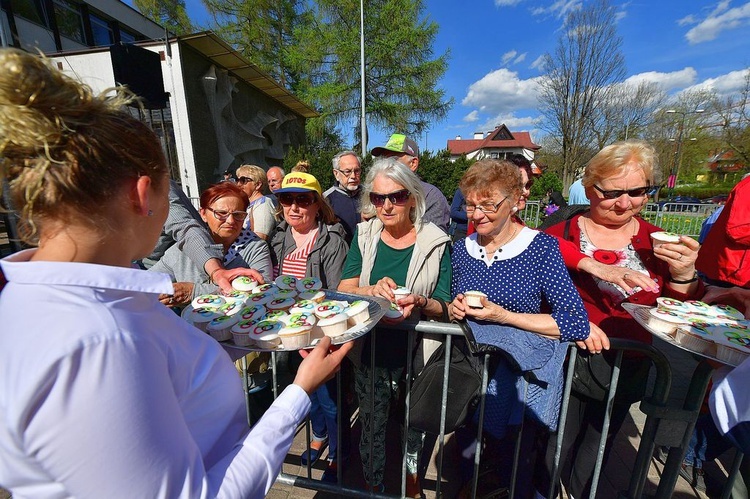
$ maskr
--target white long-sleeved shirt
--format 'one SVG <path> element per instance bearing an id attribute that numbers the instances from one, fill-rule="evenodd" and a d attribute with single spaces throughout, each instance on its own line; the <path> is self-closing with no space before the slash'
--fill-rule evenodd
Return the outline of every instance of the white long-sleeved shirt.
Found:
<path id="1" fill-rule="evenodd" d="M 724 368 L 714 373 L 713 380 L 714 384 L 709 397 L 709 405 L 715 423 L 720 432 L 745 454 L 750 453 L 750 393 L 748 389 L 750 376 L 750 359 L 747 359 L 734 369 Z"/>
<path id="2" fill-rule="evenodd" d="M 275 479 L 292 440 L 295 426 L 309 410 L 309 398 L 299 386 L 290 386 L 249 433 L 240 380 L 226 353 L 215 340 L 184 322 L 157 301 L 157 294 L 173 292 L 167 275 L 131 269 L 90 264 L 28 261 L 36 250 L 26 250 L 0 261 L 8 283 L 0 295 L 0 483 L 16 497 L 109 497 L 263 497 Z"/>

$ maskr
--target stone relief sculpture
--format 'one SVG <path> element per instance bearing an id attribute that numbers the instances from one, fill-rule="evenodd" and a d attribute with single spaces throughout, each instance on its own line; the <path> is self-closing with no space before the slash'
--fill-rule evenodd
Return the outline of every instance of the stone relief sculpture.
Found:
<path id="1" fill-rule="evenodd" d="M 292 143 L 287 124 L 296 121 L 297 117 L 292 113 L 279 109 L 272 115 L 260 110 L 250 110 L 251 118 L 243 121 L 237 117 L 234 108 L 234 94 L 239 93 L 238 81 L 225 70 L 219 69 L 212 65 L 202 78 L 203 88 L 216 135 L 216 141 L 219 154 L 219 160 L 215 171 L 217 175 L 227 169 L 231 169 L 244 162 L 264 165 L 267 157 L 283 159 L 288 146 Z"/>

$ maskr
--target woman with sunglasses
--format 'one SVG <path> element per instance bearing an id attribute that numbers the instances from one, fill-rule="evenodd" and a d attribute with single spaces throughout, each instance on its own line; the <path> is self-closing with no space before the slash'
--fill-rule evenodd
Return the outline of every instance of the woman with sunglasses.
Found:
<path id="1" fill-rule="evenodd" d="M 264 497 L 276 479 L 300 421 L 309 407 L 308 395 L 333 374 L 350 345 L 329 354 L 330 341 L 325 337 L 302 363 L 296 377 L 251 430 L 248 426 L 242 384 L 224 348 L 209 336 L 186 323 L 158 302 L 157 295 L 173 290 L 168 276 L 135 268 L 131 263 L 152 252 L 169 212 L 169 171 L 158 136 L 124 107 L 136 101 L 122 92 L 98 96 L 32 53 L 0 48 L 0 147 L 3 181 L 7 181 L 25 242 L 38 247 L 13 254 L 0 261 L 7 283 L 0 293 L 0 363 L 3 373 L 0 377 L 0 483 L 16 497 L 142 498 L 165 497 Z M 242 206 L 215 206 L 215 210 L 242 211 Z"/>
<path id="2" fill-rule="evenodd" d="M 487 398 L 484 438 L 487 449 L 484 458 L 495 471 L 483 479 L 483 486 L 508 486 L 510 469 L 500 456 L 513 447 L 507 431 L 508 426 L 524 423 L 524 435 L 546 437 L 547 431 L 556 429 L 563 384 L 562 369 L 567 341 L 587 339 L 589 332 L 587 314 L 566 269 L 555 238 L 525 226 L 515 218 L 522 200 L 522 177 L 518 167 L 509 161 L 481 160 L 472 165 L 461 178 L 460 187 L 466 198 L 466 211 L 476 232 L 454 246 L 452 258 L 453 273 L 451 313 L 454 318 L 468 321 L 478 342 L 492 344 L 506 352 L 507 356 L 494 355 L 496 364 Z M 516 484 L 530 485 L 531 479 L 523 473 L 534 471 L 534 453 L 546 448 L 533 438 L 523 440 L 524 464 Z M 529 382 L 529 397 L 516 391 L 522 379 L 515 364 L 523 370 L 535 372 L 530 379 L 541 379 L 540 383 Z M 457 432 L 461 448 L 470 452 L 475 446 L 476 429 Z M 470 306 L 467 296 L 471 290 L 484 293 L 479 306 Z M 538 400 L 539 406 L 530 404 L 524 418 L 513 417 L 523 413 L 524 400 Z M 526 497 L 530 490 L 519 492 L 519 497 Z"/>
<path id="3" fill-rule="evenodd" d="M 236 170 L 237 180 L 237 184 L 245 193 L 248 196 L 249 204 L 247 208 L 248 216 L 244 224 L 245 229 L 254 232 L 260 239 L 267 240 L 277 223 L 274 204 L 270 198 L 263 195 L 263 187 L 266 180 L 266 173 L 261 167 L 254 165 L 242 165 Z"/>
<path id="4" fill-rule="evenodd" d="M 200 216 L 207 225 L 213 241 L 222 248 L 224 255 L 223 261 L 225 269 L 242 268 L 252 268 L 258 271 L 267 282 L 272 280 L 272 269 L 271 256 L 267 244 L 250 231 L 241 234 L 247 215 L 248 196 L 235 183 L 221 182 L 211 186 L 202 193 L 200 199 Z M 198 295 L 217 292 L 219 288 L 202 268 L 197 267 L 178 245 L 173 245 L 149 271 L 168 273 L 174 282 L 174 294 L 160 296 L 160 300 L 166 305 L 171 307 L 187 305 Z"/>
<path id="5" fill-rule="evenodd" d="M 657 157 L 654 147 L 642 141 L 628 140 L 607 146 L 594 156 L 586 166 L 582 182 L 591 205 L 588 211 L 549 228 L 547 232 L 559 238 L 565 259 L 592 322 L 610 336 L 651 343 L 651 334 L 642 328 L 622 307 L 623 302 L 654 306 L 659 295 L 679 299 L 696 299 L 703 295 L 703 287 L 696 275 L 695 264 L 699 243 L 690 237 L 680 236 L 680 243 L 652 247 L 650 233 L 662 230 L 638 217 L 648 200 L 647 194 L 654 182 Z M 570 400 L 562 459 L 572 458 L 571 475 L 562 477 L 567 489 L 575 497 L 587 497 L 598 450 L 601 424 L 606 410 L 606 402 L 601 402 L 573 391 Z M 628 357 L 623 364 L 611 419 L 604 464 L 612 441 L 622 425 L 632 403 L 643 398 L 648 374 L 648 364 L 639 357 Z M 613 356 L 605 355 L 609 364 L 613 364 Z M 608 275 L 597 268 L 612 269 Z"/>
<path id="6" fill-rule="evenodd" d="M 407 332 L 389 329 L 388 324 L 414 316 L 442 317 L 444 301 L 449 300 L 450 268 L 449 237 L 434 224 L 421 222 L 425 209 L 425 198 L 419 177 L 394 158 L 376 159 L 368 172 L 361 201 L 362 215 L 369 221 L 358 224 L 346 262 L 339 291 L 381 297 L 397 304 L 403 311 L 402 318 L 393 320 L 385 319 L 365 338 L 361 355 L 354 355 L 355 373 L 355 387 L 358 395 L 362 428 L 360 444 L 364 475 L 369 487 L 382 492 L 385 463 L 385 434 L 391 400 L 398 398 L 398 382 L 406 377 L 407 355 L 411 354 L 413 345 L 407 345 Z M 418 466 L 423 434 L 410 428 L 407 438 L 407 464 L 406 497 L 419 497 Z M 435 340 L 425 340 L 423 358 L 416 363 L 421 365 L 437 346 Z M 399 286 L 406 286 L 412 293 L 396 301 L 394 291 Z M 370 365 L 371 354 L 374 354 L 374 365 Z M 374 378 L 374 393 L 369 390 Z M 374 340 L 375 352 L 370 351 Z"/>
<path id="7" fill-rule="evenodd" d="M 284 177 L 280 189 L 274 191 L 278 201 L 283 219 L 274 231 L 270 240 L 275 278 L 280 275 L 291 275 L 298 278 L 315 277 L 321 280 L 324 289 L 334 289 L 338 286 L 348 247 L 345 241 L 346 234 L 342 225 L 338 223 L 332 208 L 323 197 L 319 182 L 313 175 L 302 172 L 292 172 Z M 322 455 L 328 444 L 327 467 L 322 477 L 324 481 L 335 482 L 337 478 L 338 457 L 338 409 L 336 405 L 336 380 L 331 380 L 311 395 L 312 406 L 310 416 L 313 437 L 309 449 L 301 457 L 301 465 L 314 464 Z M 349 429 L 342 429 L 345 436 Z M 348 411 L 342 411 L 346 416 Z"/>

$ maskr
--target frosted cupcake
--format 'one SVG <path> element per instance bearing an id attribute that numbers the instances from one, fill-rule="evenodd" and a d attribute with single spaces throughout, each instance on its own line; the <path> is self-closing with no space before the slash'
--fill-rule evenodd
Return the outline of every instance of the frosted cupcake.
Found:
<path id="1" fill-rule="evenodd" d="M 197 328 L 203 331 L 206 331 L 207 325 L 214 319 L 223 315 L 216 308 L 210 307 L 203 307 L 199 308 L 195 308 L 190 312 L 188 320 Z"/>
<path id="2" fill-rule="evenodd" d="M 651 239 L 653 248 L 656 248 L 661 245 L 667 243 L 680 243 L 679 234 L 663 231 L 655 232 L 650 234 Z"/>
<path id="3" fill-rule="evenodd" d="M 250 334 L 255 326 L 255 322 L 250 320 L 243 320 L 234 325 L 231 329 L 232 337 L 234 343 L 239 346 L 249 346 L 253 343 Z"/>
<path id="4" fill-rule="evenodd" d="M 307 300 L 312 301 L 316 303 L 320 303 L 324 301 L 326 297 L 325 292 L 321 291 L 305 291 L 298 294 L 298 299 L 303 300 Z"/>
<path id="5" fill-rule="evenodd" d="M 227 303 L 232 302 L 238 302 L 244 304 L 251 293 L 242 291 L 232 290 L 230 293 L 223 295 Z"/>
<path id="6" fill-rule="evenodd" d="M 244 307 L 239 313 L 239 321 L 246 321 L 255 322 L 260 320 L 266 313 L 266 308 L 262 305 L 250 305 Z"/>
<path id="7" fill-rule="evenodd" d="M 333 301 L 324 301 L 319 304 L 315 309 L 315 314 L 319 319 L 323 319 L 334 315 L 342 313 L 344 309 L 339 302 Z"/>
<path id="8" fill-rule="evenodd" d="M 279 275 L 273 283 L 280 289 L 286 289 L 288 290 L 296 288 L 297 279 L 295 277 L 288 275 Z"/>
<path id="9" fill-rule="evenodd" d="M 270 310 L 281 310 L 286 311 L 290 309 L 294 305 L 295 301 L 293 298 L 275 298 L 265 305 Z"/>
<path id="10" fill-rule="evenodd" d="M 206 330 L 212 337 L 218 341 L 226 341 L 232 339 L 232 334 L 231 329 L 238 321 L 238 316 L 234 315 L 234 316 L 225 315 L 223 316 L 214 318 L 207 326 Z"/>
<path id="11" fill-rule="evenodd" d="M 716 354 L 716 344 L 708 337 L 697 332 L 692 332 L 687 329 L 678 328 L 676 334 L 675 338 L 678 343 L 688 349 L 698 353 L 713 356 Z"/>
<path id="12" fill-rule="evenodd" d="M 281 319 L 285 324 L 290 325 L 298 324 L 299 325 L 308 325 L 313 326 L 316 324 L 317 320 L 316 316 L 312 313 L 304 312 L 294 313 L 288 315 Z"/>
<path id="13" fill-rule="evenodd" d="M 290 309 L 290 313 L 314 313 L 315 310 L 318 304 L 316 302 L 309 300 L 300 300 L 293 305 Z"/>
<path id="14" fill-rule="evenodd" d="M 249 305 L 265 305 L 274 299 L 274 295 L 269 292 L 262 292 L 260 293 L 254 293 L 249 296 L 246 302 Z"/>
<path id="15" fill-rule="evenodd" d="M 264 284 L 256 286 L 252 291 L 252 293 L 268 293 L 272 295 L 279 289 L 275 284 L 270 283 L 268 284 Z"/>
<path id="16" fill-rule="evenodd" d="M 251 292 L 259 283 L 254 279 L 250 277 L 246 276 L 240 276 L 232 280 L 231 284 L 233 289 L 240 291 L 247 292 Z"/>
<path id="17" fill-rule="evenodd" d="M 298 325 L 290 325 L 283 327 L 279 330 L 278 335 L 285 349 L 294 350 L 303 348 L 310 343 L 310 332 L 313 326 L 309 325 Z"/>
<path id="18" fill-rule="evenodd" d="M 348 324 L 352 326 L 366 322 L 370 318 L 369 309 L 369 302 L 362 300 L 357 300 L 350 304 L 350 305 L 345 312 L 348 318 Z"/>
<path id="19" fill-rule="evenodd" d="M 225 298 L 217 294 L 203 294 L 205 295 L 200 295 L 194 298 L 191 303 L 192 307 L 195 309 L 206 307 L 210 307 L 217 308 L 225 304 L 226 302 Z"/>
<path id="20" fill-rule="evenodd" d="M 256 323 L 250 334 L 251 341 L 258 347 L 269 349 L 278 347 L 281 342 L 280 338 L 278 334 L 281 330 L 283 326 L 282 322 L 271 320 L 264 320 Z"/>
<path id="21" fill-rule="evenodd" d="M 701 301 L 695 300 L 687 300 L 682 302 L 689 312 L 699 314 L 710 316 L 714 316 L 718 315 L 713 307 Z"/>
<path id="22" fill-rule="evenodd" d="M 658 308 L 665 310 L 669 310 L 674 312 L 683 313 L 688 313 L 688 308 L 684 305 L 682 301 L 671 298 L 665 297 L 658 297 L 656 300 Z"/>
<path id="23" fill-rule="evenodd" d="M 278 289 L 274 294 L 274 298 L 290 298 L 294 299 L 297 295 L 297 291 L 293 289 Z"/>
<path id="24" fill-rule="evenodd" d="M 282 322 L 286 323 L 286 318 L 290 315 L 286 311 L 282 310 L 269 310 L 264 316 L 262 320 L 273 320 Z"/>
<path id="25" fill-rule="evenodd" d="M 678 325 L 687 324 L 688 320 L 683 316 L 675 312 L 658 308 L 649 310 L 648 326 L 653 330 L 674 336 Z"/>
<path id="26" fill-rule="evenodd" d="M 345 314 L 336 314 L 320 320 L 318 322 L 318 326 L 322 331 L 324 335 L 334 338 L 346 332 L 348 328 L 348 316 Z"/>
<path id="27" fill-rule="evenodd" d="M 393 290 L 394 298 L 394 300 L 397 304 L 399 300 L 404 298 L 411 294 L 411 290 L 410 289 L 406 287 L 400 286 Z"/>
<path id="28" fill-rule="evenodd" d="M 481 291 L 471 290 L 464 293 L 466 300 L 467 305 L 472 308 L 483 308 L 482 302 L 482 298 L 486 298 L 488 296 Z"/>
<path id="29" fill-rule="evenodd" d="M 398 319 L 403 317 L 403 309 L 394 303 L 391 303 L 389 308 L 385 312 L 384 317 L 391 319 Z"/>
<path id="30" fill-rule="evenodd" d="M 228 316 L 232 316 L 239 313 L 245 307 L 244 302 L 230 301 L 216 309 L 221 313 Z"/>
<path id="31" fill-rule="evenodd" d="M 733 307 L 728 305 L 717 304 L 712 306 L 717 310 L 719 315 L 728 316 L 736 320 L 744 320 L 744 315 L 740 311 Z"/>
<path id="32" fill-rule="evenodd" d="M 322 287 L 322 283 L 320 279 L 315 277 L 307 277 L 297 281 L 296 286 L 297 291 L 301 293 L 307 291 L 319 291 Z"/>

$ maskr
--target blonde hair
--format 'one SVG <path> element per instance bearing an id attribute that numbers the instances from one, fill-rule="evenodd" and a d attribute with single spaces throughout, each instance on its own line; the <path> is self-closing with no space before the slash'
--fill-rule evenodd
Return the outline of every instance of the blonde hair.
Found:
<path id="1" fill-rule="evenodd" d="M 264 169 L 258 166 L 254 165 L 241 165 L 236 171 L 236 177 L 239 181 L 240 177 L 247 177 L 252 179 L 257 184 L 264 185 L 267 181 L 266 177 L 266 173 Z"/>
<path id="2" fill-rule="evenodd" d="M 587 164 L 582 179 L 582 185 L 588 188 L 608 178 L 616 177 L 626 173 L 631 169 L 642 169 L 646 179 L 651 185 L 655 185 L 655 175 L 658 169 L 658 156 L 653 146 L 643 140 L 629 140 L 616 142 L 605 147 L 594 156 Z"/>
<path id="3" fill-rule="evenodd" d="M 167 166 L 158 137 L 145 125 L 121 109 L 138 99 L 121 88 L 112 95 L 102 94 L 95 97 L 90 87 L 73 80 L 51 66 L 50 61 L 17 49 L 0 49 L 0 174 L 9 181 L 12 204 L 20 212 L 19 233 L 24 241 L 31 244 L 38 242 L 39 230 L 45 220 L 63 221 L 80 220 L 91 223 L 106 221 L 106 210 L 126 180 L 148 175 L 157 186 L 166 181 Z"/>
<path id="4" fill-rule="evenodd" d="M 307 160 L 299 160 L 291 170 L 291 172 L 295 172 L 310 173 L 311 165 Z"/>
<path id="5" fill-rule="evenodd" d="M 496 189 L 516 200 L 520 197 L 522 186 L 522 178 L 520 172 L 520 168 L 510 161 L 502 160 L 485 159 L 476 162 L 465 172 L 459 184 L 461 191 L 465 197 L 472 193 L 482 196 L 490 195 Z"/>

